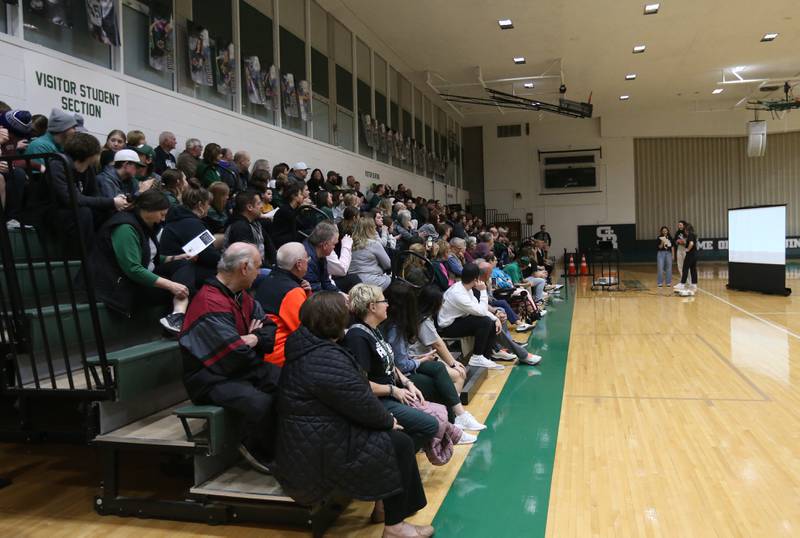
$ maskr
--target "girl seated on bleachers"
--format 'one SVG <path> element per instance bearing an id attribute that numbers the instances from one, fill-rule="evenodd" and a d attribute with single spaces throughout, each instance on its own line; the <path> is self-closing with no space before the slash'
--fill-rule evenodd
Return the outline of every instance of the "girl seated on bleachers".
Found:
<path id="1" fill-rule="evenodd" d="M 160 323 L 167 331 L 176 334 L 180 332 L 191 293 L 194 289 L 195 269 L 187 254 L 165 256 L 161 254 L 157 237 L 158 228 L 164 220 L 170 204 L 163 192 L 151 189 L 140 194 L 136 199 L 133 212 L 124 211 L 116 213 L 100 229 L 88 264 L 91 270 L 98 299 L 112 309 L 130 317 L 137 306 L 172 303 L 171 313 L 161 318 Z"/>
<path id="2" fill-rule="evenodd" d="M 426 350 L 421 353 L 412 352 L 410 345 L 417 342 L 419 335 L 419 321 L 416 292 L 410 284 L 400 281 L 394 281 L 387 291 L 386 295 L 389 301 L 388 316 L 381 329 L 392 348 L 396 365 L 420 390 L 427 400 L 443 404 L 448 408 L 448 414 L 460 428 L 470 430 L 484 430 L 485 426 L 477 421 L 461 404 L 460 395 L 466 376 L 464 368 L 447 353 L 447 358 L 439 357 L 436 350 Z M 459 444 L 474 442 L 475 437 L 471 435 L 461 437 Z M 426 335 L 426 340 L 430 341 L 432 335 Z M 422 329 L 429 332 L 429 326 Z M 445 363 L 448 357 L 450 362 Z"/>

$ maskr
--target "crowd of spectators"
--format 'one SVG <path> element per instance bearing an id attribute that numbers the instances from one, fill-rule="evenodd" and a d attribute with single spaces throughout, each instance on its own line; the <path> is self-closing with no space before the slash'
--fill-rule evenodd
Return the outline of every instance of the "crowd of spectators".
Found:
<path id="1" fill-rule="evenodd" d="M 0 104 L 0 151 L 14 160 L 0 161 L 0 196 L 8 229 L 31 225 L 59 238 L 68 250 L 82 245 L 97 299 L 126 316 L 152 315 L 154 305 L 164 306 L 159 324 L 178 339 L 184 356 L 185 386 L 194 403 L 221 405 L 241 415 L 245 426 L 240 452 L 256 469 L 274 474 L 290 496 L 305 504 L 317 502 L 334 492 L 375 502 L 372 520 L 385 523 L 384 536 L 429 536 L 434 530 L 404 522 L 427 502 L 414 455 L 421 449 L 435 466 L 448 463 L 455 445 L 474 443 L 484 427 L 459 400 L 470 367 L 504 369 L 503 360 L 535 366 L 541 359 L 516 342 L 513 334 L 531 330 L 556 286 L 550 284 L 549 235 L 517 245 L 509 240 L 507 228 L 490 225 L 460 208 L 412 193 L 405 185 L 374 184 L 364 189 L 355 177 L 298 164 L 272 163 L 215 143 L 189 138 L 179 155 L 174 133 L 161 132 L 154 148 L 143 132 L 112 130 L 103 144 L 85 130 L 82 118 L 53 108 L 48 118 Z M 473 337 L 472 352 L 466 365 L 456 359 L 445 340 Z M 41 153 L 59 153 L 60 158 L 24 158 Z"/>

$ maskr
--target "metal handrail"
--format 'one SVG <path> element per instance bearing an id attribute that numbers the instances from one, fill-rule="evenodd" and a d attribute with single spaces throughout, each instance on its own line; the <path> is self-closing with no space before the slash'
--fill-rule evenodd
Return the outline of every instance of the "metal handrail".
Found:
<path id="1" fill-rule="evenodd" d="M 12 362 L 15 372 L 10 376 L 4 368 L 0 381 L 0 392 L 19 394 L 66 392 L 90 393 L 98 399 L 113 398 L 114 391 L 91 273 L 88 269 L 88 254 L 90 245 L 86 245 L 83 236 L 64 238 L 61 224 L 36 217 L 25 223 L 35 225 L 33 230 L 24 224 L 19 230 L 22 246 L 21 252 L 14 252 L 9 231 L 5 226 L 6 218 L 5 208 L 0 209 L 3 224 L 0 228 L 0 255 L 3 264 L 6 293 L 0 299 L 2 327 L 8 340 L 4 350 L 6 358 Z M 0 162 L 7 162 L 12 173 L 18 163 L 24 162 L 24 169 L 30 170 L 32 161 L 44 161 L 45 173 L 33 171 L 27 177 L 26 188 L 33 192 L 45 193 L 44 198 L 33 202 L 42 205 L 43 213 L 53 219 L 57 209 L 66 210 L 76 224 L 79 220 L 78 191 L 70 164 L 64 156 L 56 153 L 0 156 Z M 97 363 L 89 364 L 89 351 L 84 343 L 74 279 L 79 274 L 83 281 Z M 55 196 L 50 164 L 57 160 L 63 165 L 69 198 L 67 207 L 59 206 Z M 47 372 L 40 372 L 34 351 L 33 332 L 35 327 L 31 320 L 35 323 L 41 335 Z M 33 293 L 32 317 L 26 310 L 19 272 L 28 272 Z M 36 261 L 31 245 L 30 233 L 38 238 L 45 275 L 43 287 L 37 278 Z M 69 302 L 57 290 L 54 275 L 54 267 L 63 267 Z M 66 337 L 72 329 L 77 332 L 77 349 L 70 350 Z M 26 354 L 29 363 L 33 387 L 21 371 Z M 49 332 L 45 312 L 46 308 L 52 308 L 55 330 Z M 75 374 L 82 369 L 86 388 L 76 388 Z M 57 377 L 63 374 L 55 363 L 60 358 L 66 378 L 66 386 L 60 386 Z M 70 270 L 70 261 L 79 261 L 79 272 L 74 276 Z M 73 371 L 74 351 L 80 357 L 81 369 Z M 69 247 L 77 254 L 70 260 Z M 56 233 L 48 238 L 47 228 Z M 62 240 L 54 245 L 50 242 L 55 238 Z M 102 378 L 96 372 L 95 367 L 100 369 Z M 71 313 L 72 322 L 66 316 Z"/>

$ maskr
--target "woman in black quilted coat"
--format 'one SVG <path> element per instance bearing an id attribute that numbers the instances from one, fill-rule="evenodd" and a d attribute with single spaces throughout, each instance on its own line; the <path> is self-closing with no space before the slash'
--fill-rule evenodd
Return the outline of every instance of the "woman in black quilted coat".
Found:
<path id="1" fill-rule="evenodd" d="M 407 524 L 404 520 L 425 506 L 426 500 L 416 461 L 413 440 L 399 429 L 397 422 L 373 394 L 366 377 L 351 354 L 337 344 L 349 322 L 349 312 L 343 296 L 337 292 L 314 293 L 300 308 L 301 327 L 286 339 L 286 357 L 279 383 L 278 408 L 278 433 L 275 475 L 288 495 L 303 504 L 312 505 L 333 494 L 369 501 L 383 500 L 385 515 L 384 537 L 431 536 L 434 528 Z"/>

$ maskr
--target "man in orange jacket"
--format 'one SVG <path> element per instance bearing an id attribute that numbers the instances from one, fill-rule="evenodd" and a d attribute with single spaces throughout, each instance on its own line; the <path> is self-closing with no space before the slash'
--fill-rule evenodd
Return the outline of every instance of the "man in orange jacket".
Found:
<path id="1" fill-rule="evenodd" d="M 299 316 L 300 308 L 312 291 L 310 284 L 303 278 L 308 268 L 309 257 L 302 243 L 296 242 L 290 242 L 281 246 L 277 251 L 276 268 L 258 284 L 255 295 L 256 299 L 263 307 L 267 315 L 277 326 L 274 348 L 272 352 L 265 355 L 264 360 L 279 366 L 283 366 L 285 359 L 284 348 L 287 337 L 300 326 Z"/>

